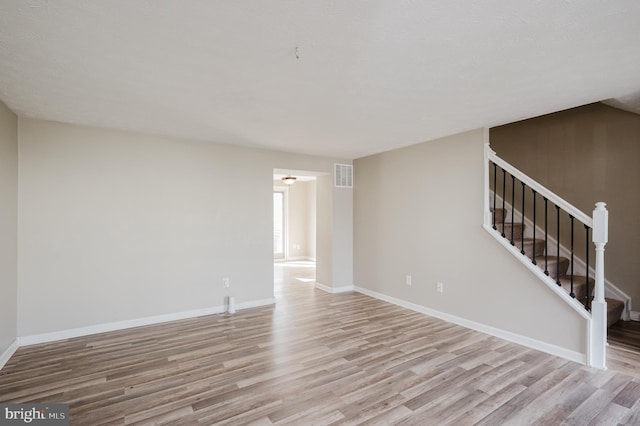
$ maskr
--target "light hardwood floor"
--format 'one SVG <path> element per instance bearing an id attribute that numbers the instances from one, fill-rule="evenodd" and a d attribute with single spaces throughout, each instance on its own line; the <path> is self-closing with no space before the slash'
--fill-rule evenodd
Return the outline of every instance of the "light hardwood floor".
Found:
<path id="1" fill-rule="evenodd" d="M 73 425 L 142 424 L 252 424 L 256 425 L 393 424 L 439 425 L 564 424 L 640 424 L 640 376 L 637 369 L 639 359 L 627 353 L 612 352 L 614 369 L 599 371 L 382 302 L 358 293 L 332 295 L 313 289 L 313 269 L 302 264 L 276 264 L 276 306 L 242 311 L 233 316 L 216 315 L 20 348 L 0 373 L 0 402 L 69 402 Z"/>

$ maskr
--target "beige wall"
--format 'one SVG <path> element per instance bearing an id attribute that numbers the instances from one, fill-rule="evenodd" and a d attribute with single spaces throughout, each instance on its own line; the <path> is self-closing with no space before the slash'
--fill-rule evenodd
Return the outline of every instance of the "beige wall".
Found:
<path id="1" fill-rule="evenodd" d="M 596 201 L 606 201 L 610 213 L 609 242 L 606 247 L 605 264 L 606 278 L 632 297 L 634 310 L 640 310 L 640 263 L 637 256 L 640 251 L 640 150 L 640 116 L 600 104 L 594 104 L 491 129 L 490 135 L 491 145 L 498 155 L 576 206 L 590 216 Z"/>
<path id="2" fill-rule="evenodd" d="M 332 252 L 333 242 L 332 238 L 333 234 L 332 227 L 332 176 L 320 176 L 316 181 L 316 236 L 317 240 L 316 247 L 316 255 L 317 259 L 316 268 L 316 281 L 321 284 L 331 286 L 333 279 L 333 257 Z M 321 259 L 327 260 L 320 263 Z"/>
<path id="3" fill-rule="evenodd" d="M 359 159 L 354 162 L 355 178 L 354 201 L 354 265 L 356 285 L 380 293 L 487 326 L 493 327 L 585 354 L 586 348 L 586 321 L 570 308 L 550 289 L 517 261 L 482 228 L 483 190 L 483 130 L 476 130 L 409 147 Z M 444 293 L 436 292 L 436 282 L 444 282 Z M 405 285 L 405 275 L 412 275 L 412 286 Z"/>
<path id="4" fill-rule="evenodd" d="M 273 183 L 274 191 L 281 192 L 284 194 L 285 212 L 285 220 L 284 227 L 285 225 L 284 234 L 284 253 L 282 258 L 276 258 L 274 252 L 274 259 L 281 261 L 286 260 L 287 252 L 289 248 L 287 245 L 288 237 L 288 231 L 286 228 L 287 224 L 285 221 L 290 220 L 290 211 L 286 208 L 288 207 L 289 191 L 289 187 L 282 183 L 282 181 L 276 180 L 274 179 Z"/>
<path id="5" fill-rule="evenodd" d="M 334 162 L 345 160 L 307 156 L 203 142 L 153 136 L 27 119 L 19 119 L 20 145 L 19 304 L 18 335 L 24 336 L 223 305 L 224 295 L 221 278 L 225 276 L 231 278 L 231 292 L 239 303 L 273 298 L 272 230 L 272 176 L 274 167 L 331 173 Z M 351 200 L 334 200 L 330 190 L 330 203 L 339 205 L 332 212 L 351 211 Z M 318 263 L 331 263 L 329 254 Z"/>
<path id="6" fill-rule="evenodd" d="M 18 202 L 18 148 L 17 117 L 0 101 L 0 357 L 15 340 L 17 335 L 17 226 Z"/>
<path id="7" fill-rule="evenodd" d="M 308 227 L 311 220 L 310 215 L 315 216 L 315 210 L 311 210 L 311 206 L 309 202 L 309 193 L 311 188 L 311 184 L 307 182 L 297 182 L 289 187 L 289 201 L 288 205 L 289 209 L 289 257 L 295 258 L 306 257 L 310 256 Z"/>
<path id="8" fill-rule="evenodd" d="M 353 190 L 349 188 L 336 188 L 333 184 L 333 178 L 331 174 L 318 177 L 316 183 L 316 282 L 335 289 L 353 287 Z M 329 262 L 321 262 L 322 259 L 329 259 Z"/>
<path id="9" fill-rule="evenodd" d="M 306 233 L 307 243 L 307 252 L 306 256 L 312 259 L 316 259 L 316 180 L 307 183 L 307 196 L 308 216 Z"/>
<path id="10" fill-rule="evenodd" d="M 284 189 L 287 195 L 288 238 L 288 258 L 304 258 L 315 259 L 316 209 L 316 203 L 315 180 L 305 182 L 299 181 L 290 186 L 285 186 L 280 180 L 274 180 L 274 188 Z"/>
<path id="11" fill-rule="evenodd" d="M 333 243 L 332 248 L 332 274 L 333 272 L 332 286 L 345 288 L 353 285 L 353 230 L 353 190 L 350 188 L 332 188 L 332 239 Z"/>

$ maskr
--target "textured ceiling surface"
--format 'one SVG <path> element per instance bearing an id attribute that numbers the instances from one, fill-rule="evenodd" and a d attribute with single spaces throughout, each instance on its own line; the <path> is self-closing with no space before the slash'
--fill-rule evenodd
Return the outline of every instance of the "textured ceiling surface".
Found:
<path id="1" fill-rule="evenodd" d="M 67 0 L 0 0 L 0 98 L 17 114 L 27 117 L 305 153 L 355 158 L 479 127 L 498 125 L 610 98 L 623 98 L 640 91 L 640 1 L 636 0 L 517 0 L 490 0 L 479 2 L 464 0 L 271 0 L 198 1 L 194 0 L 121 0 L 99 1 Z"/>

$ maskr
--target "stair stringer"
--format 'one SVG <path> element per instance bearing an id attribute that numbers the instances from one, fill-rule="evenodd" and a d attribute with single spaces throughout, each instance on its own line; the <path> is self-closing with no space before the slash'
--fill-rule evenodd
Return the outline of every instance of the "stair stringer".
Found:
<path id="1" fill-rule="evenodd" d="M 631 319 L 632 304 L 631 303 L 631 297 L 605 277 L 605 297 L 623 301 L 625 305 L 621 318 L 622 320 L 627 321 Z M 586 262 L 574 253 L 574 273 L 577 275 L 586 275 Z M 514 214 L 514 222 L 518 223 L 522 223 L 522 214 L 518 209 L 513 207 L 509 202 L 505 201 L 504 205 L 506 209 L 512 210 Z M 524 219 L 525 229 L 525 237 L 529 238 L 533 238 L 533 222 L 526 215 Z M 548 234 L 548 245 L 552 250 L 549 256 L 556 256 L 555 249 L 557 245 L 557 240 Z M 571 250 L 560 243 L 560 256 L 571 259 Z M 539 238 L 544 235 L 544 229 L 536 224 L 536 236 Z M 521 254 L 516 248 L 516 252 L 525 263 L 531 263 L 529 258 Z M 496 206 L 502 208 L 502 197 L 496 194 Z M 595 269 L 589 265 L 589 277 L 595 278 Z M 498 233 L 501 239 L 507 241 L 507 246 L 512 247 L 508 240 L 507 240 Z M 490 197 L 494 197 L 492 189 L 490 190 Z M 553 279 L 549 280 L 558 288 Z M 488 227 L 491 231 L 496 232 L 491 226 Z M 530 262 L 525 262 L 528 258 Z M 569 296 L 570 299 L 575 300 Z"/>

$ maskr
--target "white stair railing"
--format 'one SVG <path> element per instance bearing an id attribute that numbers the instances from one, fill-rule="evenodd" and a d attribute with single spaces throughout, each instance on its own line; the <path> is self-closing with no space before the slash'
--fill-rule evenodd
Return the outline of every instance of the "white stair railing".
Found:
<path id="1" fill-rule="evenodd" d="M 511 248 L 511 252 L 533 272 L 583 316 L 588 322 L 589 331 L 587 353 L 587 365 L 606 370 L 607 310 L 607 304 L 604 297 L 605 292 L 604 265 L 604 248 L 608 240 L 608 213 L 605 202 L 597 202 L 592 217 L 590 217 L 539 183 L 529 177 L 502 159 L 486 143 L 485 150 L 485 173 L 484 222 L 483 227 L 493 236 L 507 247 Z M 490 186 L 492 166 L 494 171 L 494 187 L 496 180 L 495 171 L 499 166 L 504 175 L 509 174 L 513 183 L 516 179 L 522 184 L 523 198 L 525 186 L 532 190 L 534 199 L 536 194 L 565 212 L 571 219 L 572 231 L 574 218 L 592 230 L 592 241 L 595 246 L 596 255 L 593 300 L 586 300 L 586 309 L 557 285 L 560 281 L 554 282 L 546 270 L 543 274 L 541 269 L 524 256 L 519 256 L 520 252 L 516 249 L 504 243 L 505 238 L 496 229 L 491 210 L 490 200 L 491 194 L 495 194 Z M 571 292 L 573 292 L 573 277 L 571 279 Z M 512 229 L 511 242 L 512 246 L 514 238 Z M 511 199 L 512 209 L 515 200 Z M 586 296 L 590 299 L 588 291 Z M 506 195 L 502 194 L 504 199 Z"/>

